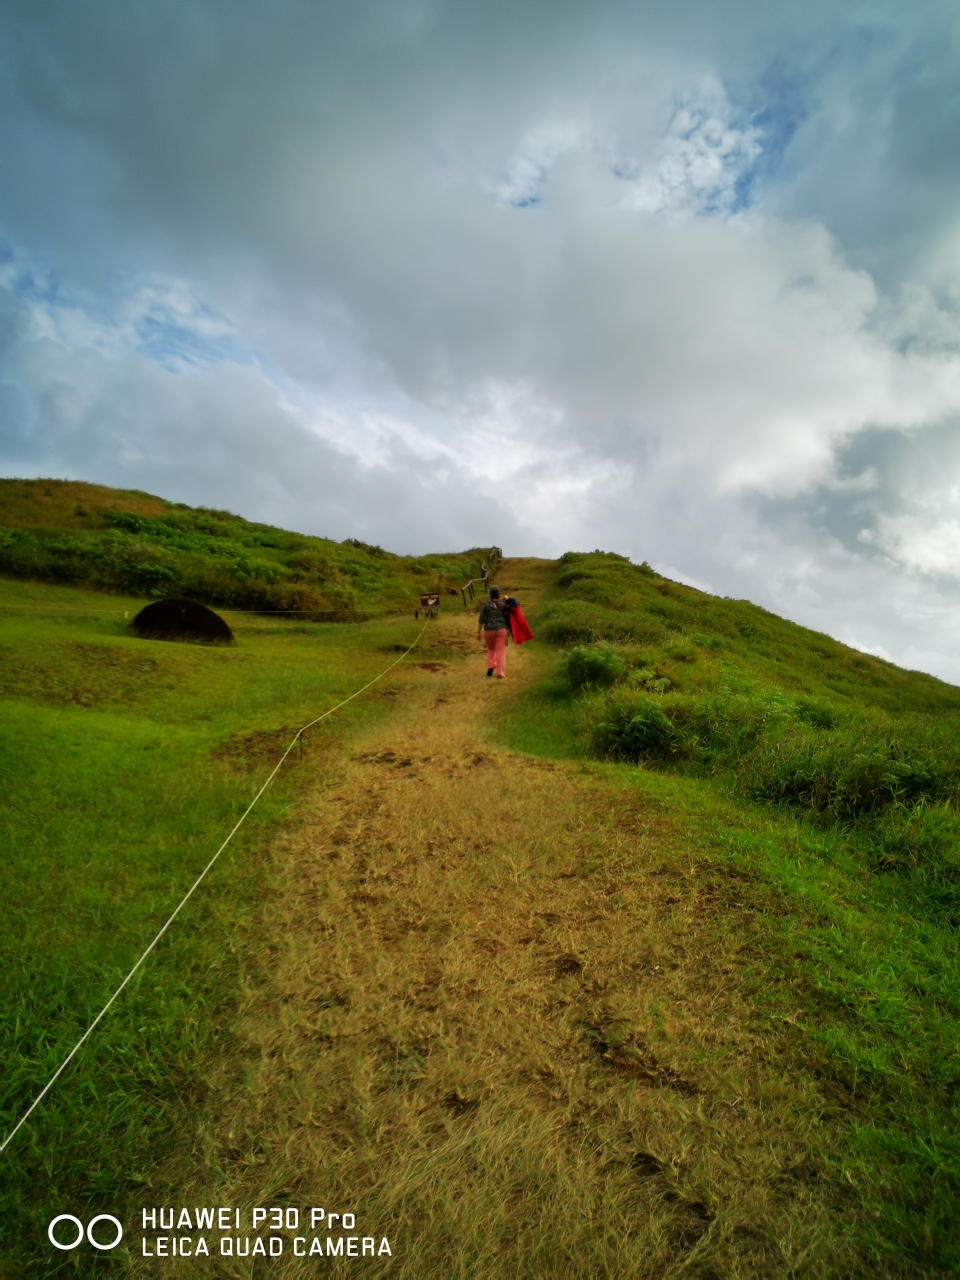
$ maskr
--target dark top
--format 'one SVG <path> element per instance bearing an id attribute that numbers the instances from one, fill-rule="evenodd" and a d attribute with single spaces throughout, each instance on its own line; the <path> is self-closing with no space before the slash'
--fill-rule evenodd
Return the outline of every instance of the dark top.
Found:
<path id="1" fill-rule="evenodd" d="M 505 611 L 496 602 L 488 600 L 481 605 L 479 612 L 478 624 L 486 631 L 495 631 L 501 629 L 508 629 L 509 625 Z"/>

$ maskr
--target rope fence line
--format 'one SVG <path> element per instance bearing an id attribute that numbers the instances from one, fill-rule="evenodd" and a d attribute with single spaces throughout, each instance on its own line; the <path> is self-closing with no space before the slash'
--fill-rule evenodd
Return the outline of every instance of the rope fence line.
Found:
<path id="1" fill-rule="evenodd" d="M 299 729 L 270 774 L 231 831 L 190 887 L 175 909 L 157 933 L 103 1007 L 14 1127 L 0 1145 L 0 1155 L 4 1152 L 9 1144 L 62 1074 L 162 938 L 250 814 L 306 731 L 349 703 L 376 683 L 404 659 L 418 644 L 426 629 L 425 624 L 417 637 L 405 652 L 369 682 L 342 701 Z"/>

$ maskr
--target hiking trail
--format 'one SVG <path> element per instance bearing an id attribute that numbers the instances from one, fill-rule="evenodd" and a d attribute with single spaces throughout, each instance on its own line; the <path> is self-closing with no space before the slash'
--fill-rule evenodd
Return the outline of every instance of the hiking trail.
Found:
<path id="1" fill-rule="evenodd" d="M 203 1194 L 214 1171 L 221 1203 L 308 1202 L 356 1214 L 358 1234 L 396 1238 L 398 1250 L 390 1275 L 637 1275 L 663 1275 L 680 1258 L 702 1249 L 723 1260 L 721 1222 L 775 1221 L 784 1212 L 774 1173 L 803 1142 L 784 1122 L 791 1086 L 779 1082 L 781 1109 L 770 1091 L 769 1038 L 761 1058 L 735 956 L 756 931 L 750 913 L 762 895 L 759 887 L 704 862 L 679 816 L 643 792 L 610 782 L 594 765 L 516 755 L 495 743 L 500 710 L 542 675 L 536 645 L 507 646 L 507 680 L 487 679 L 473 612 L 440 615 L 409 660 L 416 673 L 393 714 L 328 755 L 313 747 L 302 770 L 304 793 L 297 817 L 271 849 L 273 890 L 263 914 L 264 936 L 234 1023 L 236 1052 L 225 1055 L 210 1081 L 210 1104 L 198 1125 L 195 1160 L 167 1172 L 183 1204 Z M 529 609 L 541 583 L 536 562 L 504 561 L 497 579 Z M 813 1203 L 789 1206 L 798 1249 L 815 1249 L 822 1233 Z M 758 1233 L 757 1242 L 728 1255 L 764 1266 L 783 1256 Z M 740 1074 L 731 1085 L 704 1046 L 720 1043 Z M 744 937 L 723 937 L 731 905 L 743 909 Z M 312 1274 L 309 1260 L 288 1259 L 280 1274 Z"/>

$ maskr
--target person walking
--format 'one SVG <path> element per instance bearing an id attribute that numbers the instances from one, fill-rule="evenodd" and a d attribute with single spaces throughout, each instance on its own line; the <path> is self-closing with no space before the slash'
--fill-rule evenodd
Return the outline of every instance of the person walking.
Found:
<path id="1" fill-rule="evenodd" d="M 498 679 L 504 678 L 504 667 L 507 638 L 509 634 L 509 623 L 506 611 L 501 604 L 499 587 L 490 587 L 489 600 L 482 604 L 479 611 L 477 639 L 479 644 L 482 636 L 485 641 L 487 657 L 487 678 L 495 673 Z"/>

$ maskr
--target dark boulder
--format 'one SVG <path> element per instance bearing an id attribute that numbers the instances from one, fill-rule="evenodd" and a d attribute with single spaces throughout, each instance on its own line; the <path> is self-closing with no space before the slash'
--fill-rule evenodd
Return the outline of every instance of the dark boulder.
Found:
<path id="1" fill-rule="evenodd" d="M 137 634 L 143 638 L 175 640 L 179 639 L 226 643 L 233 641 L 233 634 L 229 626 L 216 612 L 199 603 L 181 598 L 169 598 L 152 603 L 140 611 L 133 620 L 132 625 Z"/>

